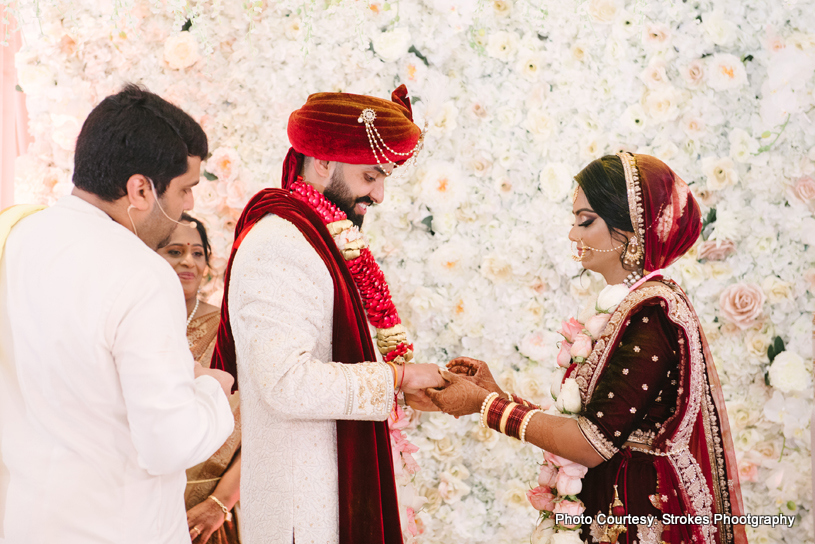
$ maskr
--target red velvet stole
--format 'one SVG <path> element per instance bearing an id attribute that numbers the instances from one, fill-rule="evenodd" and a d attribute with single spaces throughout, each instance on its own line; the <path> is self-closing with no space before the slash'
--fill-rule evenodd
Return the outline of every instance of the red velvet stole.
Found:
<path id="1" fill-rule="evenodd" d="M 284 189 L 265 189 L 254 196 L 248 204 L 236 226 L 236 235 L 225 276 L 224 294 L 217 340 L 211 367 L 225 370 L 237 378 L 235 347 L 229 320 L 228 303 L 228 290 L 231 267 L 240 244 L 250 230 L 261 218 L 271 213 L 289 221 L 299 229 L 322 259 L 331 275 L 334 287 L 333 342 L 333 361 L 349 364 L 377 360 L 374 349 L 363 304 L 347 266 L 333 239 L 317 213 Z M 388 424 L 384 422 L 337 420 L 339 496 L 340 544 L 402 544 L 402 539 Z"/>

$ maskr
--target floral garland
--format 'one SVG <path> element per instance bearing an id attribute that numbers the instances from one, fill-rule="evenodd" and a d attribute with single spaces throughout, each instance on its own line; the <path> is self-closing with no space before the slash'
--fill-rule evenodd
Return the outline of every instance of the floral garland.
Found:
<path id="1" fill-rule="evenodd" d="M 574 378 L 570 377 L 579 365 L 584 363 L 593 349 L 595 343 L 607 325 L 614 310 L 631 290 L 625 284 L 609 285 L 601 291 L 595 304 L 596 313 L 582 323 L 573 317 L 563 323 L 558 333 L 564 337 L 557 358 L 558 370 L 553 377 L 551 391 L 557 412 L 573 417 L 582 410 L 579 388 Z M 548 543 L 555 533 L 570 533 L 567 539 L 580 542 L 578 534 L 581 524 L 555 524 L 555 514 L 579 515 L 585 511 L 585 506 L 577 496 L 582 490 L 582 479 L 588 471 L 587 467 L 551 453 L 544 451 L 544 461 L 539 474 L 537 487 L 527 492 L 527 499 L 542 514 L 533 538 L 534 542 Z"/>
<path id="2" fill-rule="evenodd" d="M 382 272 L 369 249 L 367 241 L 359 229 L 348 220 L 346 214 L 313 187 L 298 177 L 290 189 L 294 197 L 310 205 L 319 215 L 333 237 L 346 262 L 361 296 L 368 320 L 377 328 L 377 346 L 385 361 L 401 365 L 410 362 L 413 357 L 413 345 L 407 342 L 407 335 L 392 301 L 388 285 Z M 418 451 L 418 447 L 409 442 L 402 430 L 410 424 L 410 417 L 395 403 L 389 419 L 390 438 L 394 461 L 394 469 L 400 506 L 400 518 L 402 522 L 403 537 L 406 543 L 413 542 L 415 537 L 422 532 L 422 527 L 417 523 L 416 512 L 427 500 L 415 491 L 411 481 L 419 467 L 412 454 Z"/>
<path id="3" fill-rule="evenodd" d="M 337 243 L 340 250 L 346 260 L 350 272 L 359 291 L 369 320 L 377 329 L 377 345 L 386 362 L 402 364 L 412 361 L 413 356 L 413 345 L 407 342 L 407 336 L 391 297 L 388 285 L 382 272 L 369 249 L 367 241 L 358 228 L 347 218 L 346 214 L 313 187 L 304 182 L 299 176 L 291 186 L 292 194 L 300 200 L 309 204 L 320 216 Z"/>

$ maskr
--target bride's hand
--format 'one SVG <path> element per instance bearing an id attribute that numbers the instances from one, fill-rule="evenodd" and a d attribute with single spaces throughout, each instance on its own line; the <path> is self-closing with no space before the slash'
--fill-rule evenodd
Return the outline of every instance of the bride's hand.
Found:
<path id="1" fill-rule="evenodd" d="M 495 381 L 486 362 L 466 357 L 457 357 L 449 362 L 447 366 L 451 373 L 467 377 L 474 383 L 490 392 L 495 392 L 502 396 L 506 396 L 502 390 Z"/>
<path id="2" fill-rule="evenodd" d="M 444 412 L 458 417 L 464 415 L 480 412 L 481 406 L 489 392 L 463 376 L 444 371 L 441 375 L 447 383 L 443 388 L 428 388 L 425 392 L 432 402 Z"/>

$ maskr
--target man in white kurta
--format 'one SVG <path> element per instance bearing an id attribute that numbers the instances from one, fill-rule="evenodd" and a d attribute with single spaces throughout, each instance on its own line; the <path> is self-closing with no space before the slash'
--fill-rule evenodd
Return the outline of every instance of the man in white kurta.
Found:
<path id="1" fill-rule="evenodd" d="M 247 544 L 330 544 L 340 542 L 339 486 L 337 419 L 384 421 L 394 407 L 395 367 L 376 361 L 342 364 L 332 360 L 335 300 L 334 284 L 326 263 L 297 226 L 277 215 L 268 214 L 257 222 L 242 239 L 232 262 L 228 288 L 228 308 L 234 342 L 243 420 L 241 501 L 242 507 L 242 543 Z M 293 147 L 288 158 L 299 157 L 303 179 L 328 197 L 331 193 L 350 220 L 360 223 L 369 204 L 383 200 L 385 178 L 394 164 L 379 165 L 369 149 L 364 126 L 360 124 L 354 140 L 332 139 L 336 154 L 326 158 L 319 149 L 303 158 L 311 149 L 292 133 L 293 122 L 290 118 L 289 135 Z M 404 375 L 404 391 L 443 384 L 436 366 L 414 364 L 396 373 L 399 382 Z M 415 126 L 407 117 L 409 110 L 386 103 L 381 109 L 395 110 L 404 134 L 412 135 L 413 141 L 402 143 L 409 149 L 415 145 L 420 131 L 405 130 Z M 351 159 L 345 165 L 330 159 L 343 154 L 342 145 L 363 147 L 362 160 Z M 303 132 L 325 128 L 327 133 L 338 126 L 304 114 Z M 331 95 L 346 102 L 371 98 L 336 93 Z M 287 160 L 283 179 L 294 179 L 293 161 Z M 361 107 L 347 115 L 354 130 Z M 401 542 L 398 513 L 395 517 L 395 539 Z M 392 542 L 394 527 L 388 526 L 385 542 Z M 355 544 L 384 541 L 380 536 Z M 393 481 L 381 483 L 393 492 Z"/>
<path id="2" fill-rule="evenodd" d="M 169 265 L 144 242 L 162 230 L 173 229 L 169 221 L 157 222 L 158 200 L 144 176 L 136 175 L 127 184 L 146 190 L 129 193 L 121 203 L 103 201 L 79 188 L 49 208 L 22 219 L 10 230 L 0 262 L 0 323 L 2 396 L 1 455 L 9 486 L 0 497 L 4 501 L 3 534 L 6 544 L 49 543 L 190 543 L 184 505 L 185 469 L 206 459 L 223 443 L 235 425 L 226 395 L 216 373 L 195 371 L 185 332 L 185 307 L 181 284 Z M 176 214 L 181 202 L 172 203 L 177 186 L 197 183 L 199 158 L 190 159 L 187 173 L 171 181 L 163 199 L 168 212 Z M 132 204 L 133 229 L 138 228 L 144 241 L 120 221 L 126 221 L 125 206 Z"/>

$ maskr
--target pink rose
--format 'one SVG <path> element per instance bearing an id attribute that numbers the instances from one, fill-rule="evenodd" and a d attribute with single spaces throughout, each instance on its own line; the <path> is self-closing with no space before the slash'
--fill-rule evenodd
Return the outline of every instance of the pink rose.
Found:
<path id="1" fill-rule="evenodd" d="M 538 483 L 542 486 L 547 487 L 554 487 L 557 481 L 558 469 L 550 463 L 546 463 L 541 466 L 541 468 L 538 479 Z"/>
<path id="2" fill-rule="evenodd" d="M 720 296 L 719 304 L 722 315 L 729 321 L 743 330 L 749 328 L 763 312 L 763 305 L 766 300 L 766 296 L 763 291 L 758 285 L 752 284 L 739 283 L 730 286 L 723 291 Z"/>
<path id="3" fill-rule="evenodd" d="M 558 365 L 565 368 L 569 367 L 571 363 L 571 352 L 572 344 L 571 344 L 565 340 L 561 342 L 561 347 L 556 359 Z"/>
<path id="4" fill-rule="evenodd" d="M 570 477 L 577 478 L 582 478 L 587 474 L 588 468 L 578 463 L 573 462 L 569 462 L 569 464 L 564 465 L 559 469 L 559 473 L 565 474 Z"/>
<path id="5" fill-rule="evenodd" d="M 582 478 L 569 476 L 562 469 L 558 474 L 556 486 L 558 493 L 562 495 L 577 495 L 582 489 Z"/>
<path id="6" fill-rule="evenodd" d="M 566 514 L 570 516 L 577 516 L 581 514 L 585 511 L 585 507 L 581 501 L 576 502 L 567 500 L 562 500 L 557 504 L 553 510 L 553 513 L 557 514 L 559 513 Z M 576 526 L 574 525 L 564 525 L 564 527 L 573 528 Z"/>
<path id="7" fill-rule="evenodd" d="M 588 357 L 592 350 L 592 341 L 590 337 L 580 332 L 576 337 L 570 351 L 571 356 L 580 363 Z"/>
<path id="8" fill-rule="evenodd" d="M 583 326 L 576 319 L 572 317 L 567 321 L 562 322 L 561 330 L 558 331 L 559 334 L 563 335 L 567 342 L 573 343 L 576 335 L 582 332 Z"/>
<path id="9" fill-rule="evenodd" d="M 547 511 L 551 512 L 555 506 L 555 501 L 556 495 L 553 494 L 550 487 L 540 486 L 526 492 L 527 498 L 534 508 L 540 511 Z"/>
<path id="10" fill-rule="evenodd" d="M 586 328 L 591 338 L 597 340 L 602 333 L 610 319 L 611 314 L 607 313 L 599 313 L 589 318 L 586 324 Z"/>
<path id="11" fill-rule="evenodd" d="M 724 240 L 722 241 L 705 241 L 700 243 L 698 249 L 698 255 L 699 259 L 713 260 L 717 261 L 725 259 L 728 256 L 735 252 L 735 244 L 730 240 Z"/>
<path id="12" fill-rule="evenodd" d="M 806 203 L 811 203 L 815 198 L 815 180 L 808 176 L 804 176 L 799 178 L 793 188 L 793 191 L 796 197 Z"/>
<path id="13" fill-rule="evenodd" d="M 758 468 L 755 464 L 748 461 L 743 461 L 738 464 L 739 479 L 742 481 L 756 482 L 758 473 Z"/>
<path id="14" fill-rule="evenodd" d="M 544 457 L 546 462 L 551 465 L 558 467 L 566 466 L 574 462 L 547 451 L 544 451 Z"/>

